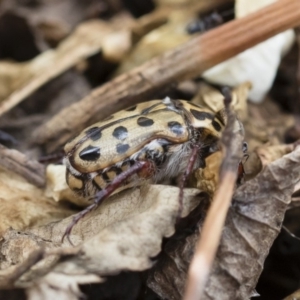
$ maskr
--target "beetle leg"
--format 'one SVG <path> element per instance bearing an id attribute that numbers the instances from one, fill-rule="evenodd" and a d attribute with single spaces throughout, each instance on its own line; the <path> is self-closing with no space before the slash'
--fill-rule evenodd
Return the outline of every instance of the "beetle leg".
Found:
<path id="1" fill-rule="evenodd" d="M 243 143 L 243 147 L 242 152 L 243 150 L 243 156 L 240 162 L 239 161 L 238 169 L 237 184 L 240 185 L 244 182 L 244 178 L 246 174 L 245 170 L 244 169 L 244 165 L 247 161 L 249 157 L 249 156 L 248 152 L 247 154 L 248 146 L 247 142 L 244 141 Z"/>
<path id="2" fill-rule="evenodd" d="M 183 190 L 187 179 L 190 174 L 192 173 L 194 165 L 199 154 L 200 146 L 196 144 L 194 144 L 191 152 L 187 166 L 187 167 L 181 178 L 179 185 L 179 190 L 180 188 L 179 195 L 179 206 L 177 219 L 178 219 L 182 216 L 181 215 L 183 208 L 183 198 L 184 194 Z"/>
<path id="3" fill-rule="evenodd" d="M 94 200 L 95 198 L 94 203 L 89 206 L 74 216 L 72 222 L 69 224 L 62 237 L 62 243 L 64 239 L 66 236 L 68 240 L 72 245 L 72 243 L 69 237 L 73 227 L 77 224 L 78 221 L 95 208 L 97 207 L 109 196 L 130 177 L 140 171 L 144 168 L 148 166 L 146 161 L 137 161 L 136 163 L 127 170 L 123 172 L 114 178 L 110 184 L 108 184 L 106 188 L 100 191 L 95 195 Z"/>

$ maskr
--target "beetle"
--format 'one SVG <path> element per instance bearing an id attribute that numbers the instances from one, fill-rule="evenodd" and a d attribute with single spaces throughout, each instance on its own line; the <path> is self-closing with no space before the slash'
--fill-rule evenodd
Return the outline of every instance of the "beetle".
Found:
<path id="1" fill-rule="evenodd" d="M 65 145 L 66 180 L 70 188 L 78 194 L 95 200 L 93 203 L 74 217 L 72 222 L 67 228 L 63 236 L 69 236 L 73 227 L 80 219 L 97 206 L 110 195 L 131 182 L 140 182 L 144 180 L 149 180 L 154 183 L 160 182 L 166 179 L 181 177 L 179 184 L 180 192 L 179 197 L 181 213 L 183 198 L 183 190 L 186 180 L 193 170 L 205 164 L 204 159 L 219 148 L 218 141 L 226 122 L 226 116 L 224 110 L 215 113 L 208 109 L 184 100 L 173 100 L 168 97 L 162 100 L 154 100 L 138 104 L 116 113 L 103 120 L 87 128 L 73 140 Z"/>

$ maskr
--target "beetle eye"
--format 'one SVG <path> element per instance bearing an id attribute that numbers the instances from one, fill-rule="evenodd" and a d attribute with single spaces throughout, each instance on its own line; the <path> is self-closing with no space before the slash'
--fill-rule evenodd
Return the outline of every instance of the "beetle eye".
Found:
<path id="1" fill-rule="evenodd" d="M 89 146 L 85 148 L 79 153 L 79 157 L 83 160 L 88 161 L 94 161 L 100 158 L 100 148 L 98 147 Z"/>

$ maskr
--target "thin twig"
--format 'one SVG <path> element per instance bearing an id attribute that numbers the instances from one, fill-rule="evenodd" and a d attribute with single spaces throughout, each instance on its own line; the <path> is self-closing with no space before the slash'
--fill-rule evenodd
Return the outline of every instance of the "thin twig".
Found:
<path id="1" fill-rule="evenodd" d="M 224 131 L 222 138 L 223 150 L 225 150 L 225 157 L 220 170 L 220 180 L 219 187 L 215 195 L 202 229 L 201 236 L 189 269 L 185 295 L 184 300 L 199 300 L 203 293 L 219 243 L 226 216 L 230 205 L 237 177 L 237 171 L 238 165 L 242 157 L 242 148 L 243 136 L 241 128 L 236 133 L 235 126 L 237 121 L 235 116 L 231 111 L 227 109 L 228 113 L 228 123 Z"/>
<path id="2" fill-rule="evenodd" d="M 64 144 L 80 131 L 93 122 L 100 120 L 106 116 L 127 106 L 140 102 L 165 86 L 171 83 L 199 75 L 206 70 L 231 57 L 289 28 L 295 27 L 300 24 L 300 0 L 281 0 L 259 11 L 240 19 L 234 20 L 195 38 L 172 50 L 118 77 L 96 89 L 84 99 L 64 109 L 43 126 L 34 132 L 32 142 L 39 144 L 46 144 L 48 151 L 54 151 Z"/>

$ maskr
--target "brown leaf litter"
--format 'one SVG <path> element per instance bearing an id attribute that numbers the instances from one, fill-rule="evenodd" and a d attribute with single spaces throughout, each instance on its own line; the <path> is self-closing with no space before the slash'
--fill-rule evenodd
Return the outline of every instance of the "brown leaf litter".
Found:
<path id="1" fill-rule="evenodd" d="M 285 132 L 294 122 L 292 116 L 283 112 L 268 99 L 263 105 L 247 104 L 247 97 L 251 84 L 245 83 L 233 88 L 231 106 L 240 121 L 232 122 L 239 133 L 232 128 L 223 136 L 222 151 L 217 151 L 206 159 L 206 167 L 196 170 L 184 191 L 182 220 L 177 220 L 179 205 L 178 199 L 179 189 L 168 182 L 161 185 L 144 184 L 126 189 L 113 195 L 76 224 L 70 237 L 73 247 L 66 238 L 62 243 L 61 239 L 74 214 L 90 203 L 89 199 L 78 198 L 70 191 L 65 182 L 65 166 L 49 164 L 44 177 L 44 166 L 15 150 L 0 147 L 0 208 L 2 213 L 0 221 L 0 289 L 25 288 L 28 299 L 77 299 L 82 297 L 81 286 L 106 282 L 108 276 L 114 276 L 122 272 L 143 274 L 146 285 L 162 298 L 182 300 L 189 267 L 199 239 L 208 232 L 207 240 L 218 240 L 221 233 L 220 243 L 202 299 L 246 299 L 255 294 L 255 288 L 268 252 L 281 227 L 285 212 L 289 208 L 299 205 L 300 161 L 300 149 L 297 143 L 283 144 Z M 184 45 L 112 80 L 95 90 L 83 100 L 66 108 L 56 115 L 57 109 L 52 111 L 49 122 L 43 124 L 43 117 L 38 120 L 40 125 L 30 137 L 31 141 L 51 150 L 57 149 L 88 123 L 120 108 L 146 99 L 166 85 L 184 79 L 191 92 L 193 102 L 207 107 L 216 114 L 223 106 L 223 95 L 215 88 L 191 79 L 219 61 L 234 55 L 232 40 L 225 34 L 229 27 L 221 27 L 217 32 L 197 37 Z M 27 63 L 0 62 L 0 72 L 5 83 L 0 98 L 5 99 L 0 106 L 0 112 L 4 113 L 55 77 L 74 67 L 81 71 L 86 68 L 87 58 L 101 51 L 106 60 L 126 63 L 125 54 L 130 47 L 141 45 L 154 33 L 165 37 L 164 43 L 157 43 L 157 49 L 148 49 L 150 55 L 191 38 L 183 34 L 183 40 L 166 40 L 177 25 L 181 35 L 190 17 L 195 17 L 193 10 L 187 10 L 178 18 L 178 11 L 182 10 L 180 1 L 171 4 L 177 7 L 172 14 L 167 14 L 166 6 L 169 1 L 159 1 L 160 8 L 136 21 L 126 15 L 123 24 L 116 25 L 113 21 L 84 21 L 63 41 L 58 33 L 57 49 L 45 51 Z M 210 232 L 202 226 L 215 203 L 214 199 L 218 193 L 232 201 L 225 203 L 229 208 L 224 227 L 218 234 L 212 225 Z M 237 169 L 242 157 L 241 148 L 243 133 L 241 122 L 245 130 L 245 139 L 249 145 L 249 159 L 242 159 L 245 170 L 245 183 L 236 186 Z M 273 29 L 264 27 L 260 37 L 253 35 L 250 41 L 240 41 L 245 49 L 252 43 L 264 39 L 280 27 Z M 216 51 L 215 56 L 206 60 L 199 56 L 199 42 Z M 232 172 L 231 188 L 224 186 L 224 177 L 228 171 Z M 208 44 L 219 31 L 218 41 L 226 48 L 219 49 L 215 44 Z M 12 118 L 12 125 L 21 128 L 25 121 Z M 221 213 L 216 210 L 216 222 L 225 217 L 226 210 Z M 241 29 L 236 25 L 231 25 L 232 39 L 236 41 L 235 29 Z M 73 28 L 82 17 L 79 13 L 71 23 Z M 259 14 L 252 22 L 263 22 L 265 16 Z M 242 29 L 247 29 L 249 24 L 239 19 Z M 200 6 L 213 5 L 205 1 Z M 63 32 L 63 25 L 59 25 L 59 33 Z M 191 59 L 193 51 L 198 54 L 195 58 Z M 199 5 L 191 1 L 190 6 Z M 179 64 L 187 59 L 189 63 Z M 120 40 L 124 47 L 119 47 Z M 33 147 L 28 143 L 27 148 Z"/>

